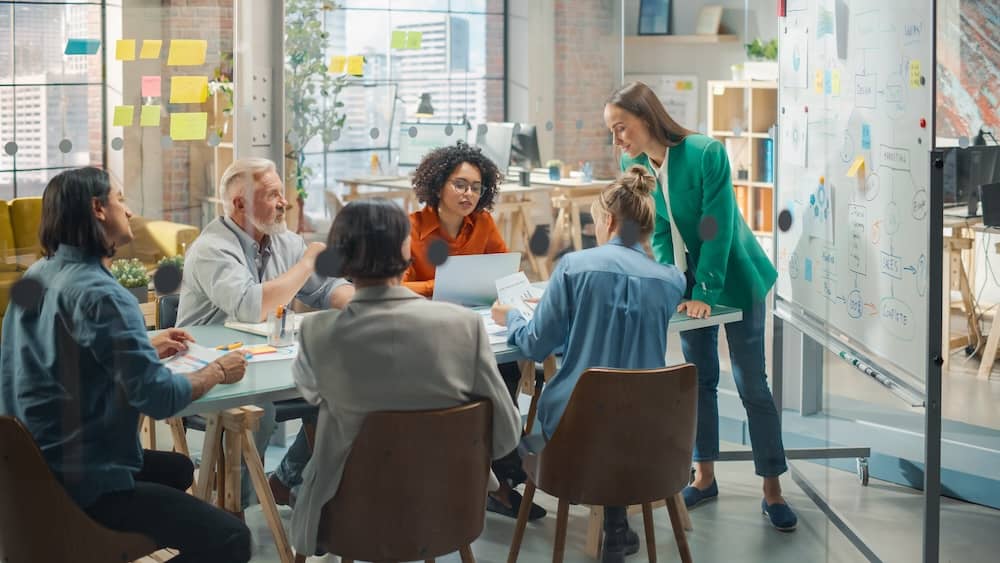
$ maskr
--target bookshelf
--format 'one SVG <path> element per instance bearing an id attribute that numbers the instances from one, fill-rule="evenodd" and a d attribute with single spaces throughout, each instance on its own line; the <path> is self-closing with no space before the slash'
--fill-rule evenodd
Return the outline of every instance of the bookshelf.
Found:
<path id="1" fill-rule="evenodd" d="M 777 83 L 765 81 L 720 81 L 708 81 L 707 122 L 710 136 L 719 140 L 725 145 L 733 172 L 732 182 L 738 207 L 753 232 L 760 237 L 772 237 L 774 228 L 773 203 L 775 145 L 771 135 L 771 127 L 777 123 Z"/>

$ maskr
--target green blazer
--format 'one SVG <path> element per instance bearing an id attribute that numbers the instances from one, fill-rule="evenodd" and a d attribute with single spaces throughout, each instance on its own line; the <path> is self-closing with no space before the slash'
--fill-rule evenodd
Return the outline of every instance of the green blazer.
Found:
<path id="1" fill-rule="evenodd" d="M 736 204 L 728 158 L 722 143 L 701 134 L 694 134 L 686 137 L 678 146 L 669 149 L 668 171 L 670 204 L 680 234 L 689 252 L 689 269 L 694 273 L 695 283 L 691 297 L 713 306 L 720 304 L 747 310 L 753 304 L 764 299 L 777 278 L 776 270 L 744 220 Z M 656 260 L 665 264 L 674 264 L 669 221 L 661 186 L 658 180 L 654 194 L 657 215 L 651 245 Z M 621 160 L 622 172 L 634 165 L 642 165 L 656 177 L 657 171 L 643 153 L 634 159 L 624 154 Z M 714 218 L 717 229 L 711 240 L 703 241 L 699 233 L 700 226 L 705 218 Z"/>

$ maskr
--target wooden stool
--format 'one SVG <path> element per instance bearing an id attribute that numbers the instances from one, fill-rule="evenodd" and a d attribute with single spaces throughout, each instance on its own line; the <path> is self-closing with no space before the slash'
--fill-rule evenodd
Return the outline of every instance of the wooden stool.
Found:
<path id="1" fill-rule="evenodd" d="M 1000 345 L 1000 312 L 994 313 L 994 315 L 981 359 L 977 376 L 988 380 L 991 376 L 992 368 L 995 362 L 998 349 Z M 1000 255 L 1000 242 L 995 245 L 995 251 Z"/>

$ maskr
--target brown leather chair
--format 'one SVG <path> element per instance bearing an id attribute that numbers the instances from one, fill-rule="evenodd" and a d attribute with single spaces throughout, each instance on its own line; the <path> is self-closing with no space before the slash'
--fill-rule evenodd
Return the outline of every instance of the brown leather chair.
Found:
<path id="1" fill-rule="evenodd" d="M 492 447 L 492 404 L 488 401 L 479 401 L 445 410 L 373 413 L 367 416 L 351 450 L 337 494 L 323 508 L 319 533 L 319 546 L 340 556 L 342 562 L 430 560 L 460 550 L 463 563 L 475 562 L 470 546 L 484 528 L 486 495 Z M 305 561 L 305 555 L 297 555 L 296 562 Z"/>
<path id="2" fill-rule="evenodd" d="M 133 561 L 157 551 L 156 544 L 149 538 L 139 534 L 112 531 L 100 525 L 87 516 L 69 496 L 48 467 L 28 430 L 16 418 L 0 415 L 0 499 L 0 561 L 12 563 L 62 563 L 70 561 L 81 563 L 104 563 Z"/>
<path id="3" fill-rule="evenodd" d="M 608 506 L 642 505 L 649 562 L 656 562 L 655 538 L 652 517 L 652 502 L 665 499 L 682 561 L 689 562 L 691 557 L 679 511 L 677 495 L 689 482 L 696 418 L 697 382 L 696 369 L 691 363 L 662 369 L 634 371 L 592 368 L 581 375 L 556 431 L 540 452 L 522 452 L 524 468 L 528 477 L 508 561 L 516 563 L 528 515 L 536 487 L 559 499 L 553 562 L 561 562 L 564 553 L 569 504 Z"/>

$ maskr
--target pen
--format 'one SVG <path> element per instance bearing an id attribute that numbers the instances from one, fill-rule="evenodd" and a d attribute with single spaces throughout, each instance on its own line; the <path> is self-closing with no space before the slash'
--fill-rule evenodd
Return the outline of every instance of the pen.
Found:
<path id="1" fill-rule="evenodd" d="M 285 310 L 284 306 L 279 306 L 277 311 L 277 315 L 281 320 L 281 325 L 279 338 L 284 338 L 285 334 Z"/>
<path id="2" fill-rule="evenodd" d="M 221 345 L 216 347 L 215 350 L 226 351 L 232 351 L 237 349 L 243 346 L 243 343 L 239 341 L 226 345 Z"/>

